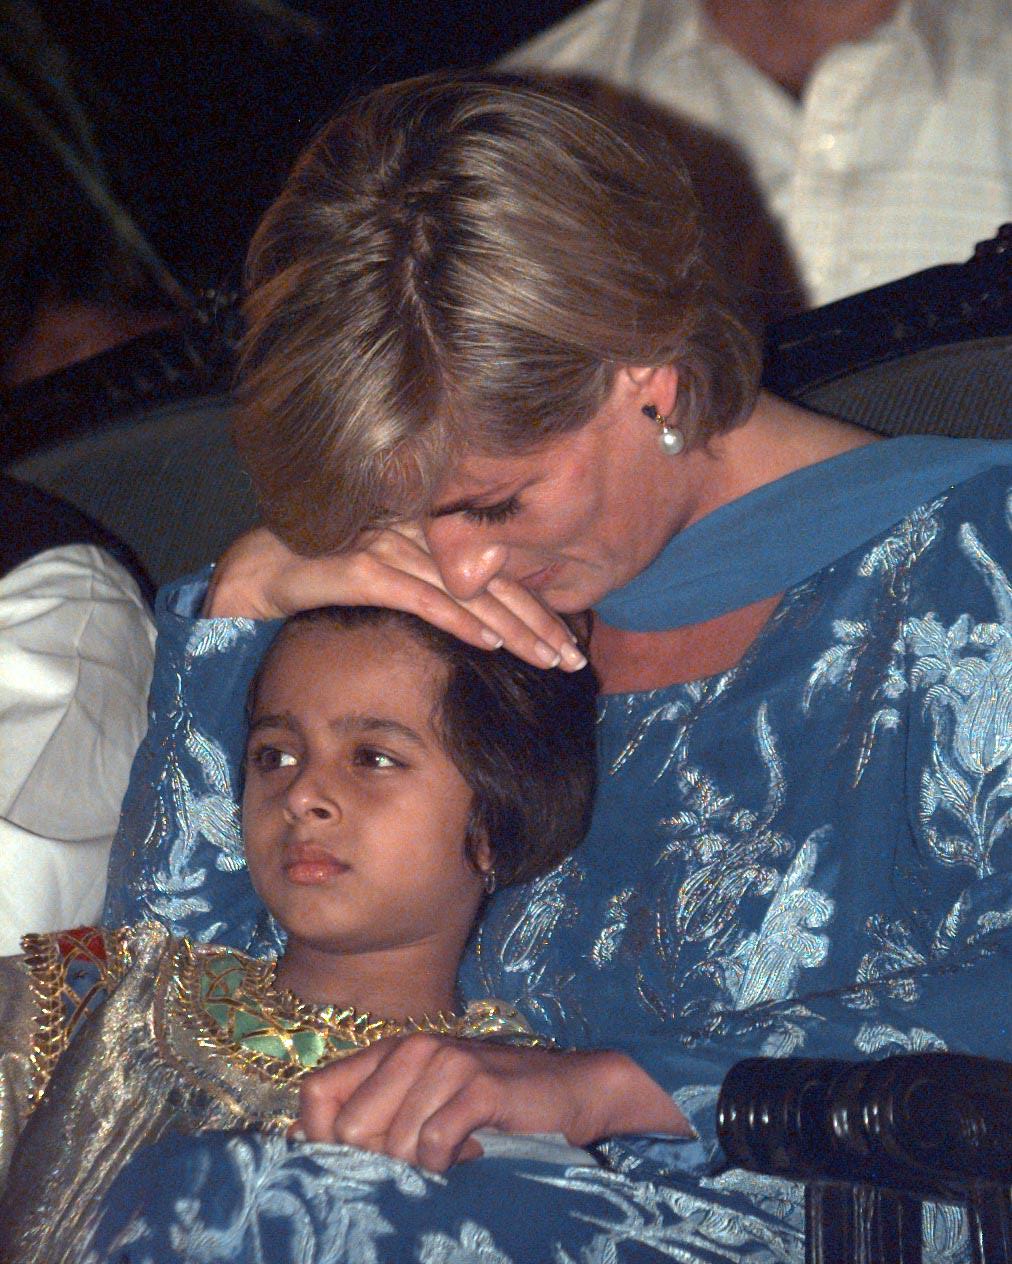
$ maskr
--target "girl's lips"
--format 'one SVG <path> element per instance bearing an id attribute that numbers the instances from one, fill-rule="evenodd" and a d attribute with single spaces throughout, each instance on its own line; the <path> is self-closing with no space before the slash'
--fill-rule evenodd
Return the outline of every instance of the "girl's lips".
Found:
<path id="1" fill-rule="evenodd" d="M 317 885 L 327 883 L 351 868 L 325 849 L 316 845 L 294 844 L 288 847 L 282 869 L 285 876 L 289 881 L 299 885 Z"/>

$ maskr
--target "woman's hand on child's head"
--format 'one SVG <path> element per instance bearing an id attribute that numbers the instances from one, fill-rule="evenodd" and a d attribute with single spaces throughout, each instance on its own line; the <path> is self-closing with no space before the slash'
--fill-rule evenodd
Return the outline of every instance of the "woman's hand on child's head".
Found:
<path id="1" fill-rule="evenodd" d="M 565 624 L 518 583 L 498 577 L 494 582 L 495 593 L 487 591 L 472 599 L 460 602 L 447 592 L 420 530 L 407 523 L 395 529 L 368 532 L 362 536 L 361 547 L 344 553 L 310 558 L 294 553 L 268 528 L 255 528 L 235 541 L 217 562 L 203 610 L 204 617 L 283 618 L 302 610 L 331 605 L 375 605 L 408 611 L 476 647 L 493 648 L 503 646 L 532 665 L 577 670 L 584 662 Z"/>
<path id="2" fill-rule="evenodd" d="M 460 1160 L 479 1156 L 482 1150 L 471 1134 L 484 1127 L 510 1133 L 562 1133 L 573 1145 L 584 1145 L 604 1136 L 633 1131 L 691 1135 L 687 1121 L 665 1092 L 625 1055 L 607 1051 L 563 1052 L 419 1034 L 381 1041 L 352 1056 L 308 1075 L 302 1083 L 298 1129 L 308 1141 L 350 1144 L 440 1172 Z"/>

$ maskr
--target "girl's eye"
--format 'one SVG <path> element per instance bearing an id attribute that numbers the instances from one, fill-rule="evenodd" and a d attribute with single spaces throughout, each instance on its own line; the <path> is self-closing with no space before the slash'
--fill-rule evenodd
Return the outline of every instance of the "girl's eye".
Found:
<path id="1" fill-rule="evenodd" d="M 397 769 L 407 767 L 404 763 L 387 753 L 372 747 L 362 747 L 355 752 L 354 759 L 355 765 L 362 768 L 378 770 Z"/>
<path id="2" fill-rule="evenodd" d="M 463 511 L 463 516 L 469 521 L 476 523 L 490 525 L 503 523 L 519 514 L 521 508 L 519 498 L 515 495 L 499 503 L 487 506 L 473 506 Z"/>
<path id="3" fill-rule="evenodd" d="M 249 763 L 262 771 L 271 771 L 294 766 L 298 763 L 296 756 L 290 752 L 271 746 L 263 746 L 251 750 L 247 757 Z"/>

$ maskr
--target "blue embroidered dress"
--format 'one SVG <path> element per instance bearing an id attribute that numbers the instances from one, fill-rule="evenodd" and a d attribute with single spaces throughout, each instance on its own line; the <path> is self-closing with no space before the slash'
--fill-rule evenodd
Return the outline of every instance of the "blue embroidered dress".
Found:
<path id="1" fill-rule="evenodd" d="M 943 440 L 894 440 L 860 449 L 779 481 L 689 528 L 632 586 L 601 603 L 608 621 L 633 627 L 674 626 L 783 590 L 776 613 L 735 669 L 688 684 L 601 699 L 599 799 L 590 835 L 553 874 L 496 895 L 462 968 L 464 995 L 501 995 L 563 1045 L 624 1049 L 673 1095 L 699 1132 L 697 1140 L 628 1139 L 605 1145 L 610 1168 L 561 1170 L 530 1161 L 478 1160 L 437 1177 L 376 1155 L 243 1133 L 167 1140 L 125 1169 L 106 1204 L 94 1243 L 120 1260 L 481 1261 L 799 1261 L 804 1258 L 799 1188 L 725 1168 L 715 1137 L 713 1107 L 723 1075 L 736 1060 L 756 1053 L 851 1057 L 945 1048 L 1008 1058 L 1012 940 L 1012 452 Z M 204 589 L 193 581 L 163 593 L 150 732 L 137 760 L 114 858 L 106 920 L 115 925 L 154 917 L 187 934 L 260 953 L 274 948 L 274 933 L 246 881 L 235 804 L 243 692 L 276 625 L 194 618 Z M 927 1209 L 928 1260 L 965 1260 L 968 1251 L 957 1211 Z"/>

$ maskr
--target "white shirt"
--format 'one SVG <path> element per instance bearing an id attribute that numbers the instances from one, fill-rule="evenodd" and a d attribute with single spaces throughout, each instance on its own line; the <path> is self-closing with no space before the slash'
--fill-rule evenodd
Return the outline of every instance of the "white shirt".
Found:
<path id="1" fill-rule="evenodd" d="M 104 898 L 108 857 L 133 756 L 143 734 L 154 649 L 154 627 L 135 582 L 119 564 L 93 545 L 72 545 L 37 554 L 0 580 L 0 955 L 17 953 L 22 933 L 66 928 L 96 921 Z"/>
<path id="2" fill-rule="evenodd" d="M 862 41 L 835 46 L 814 68 L 799 102 L 711 32 L 698 0 L 597 0 L 510 55 L 503 65 L 588 74 L 625 88 L 728 137 L 741 147 L 792 250 L 812 303 L 818 305 L 939 263 L 963 261 L 1012 214 L 1012 17 L 1009 0 L 905 0 L 893 16 Z"/>

